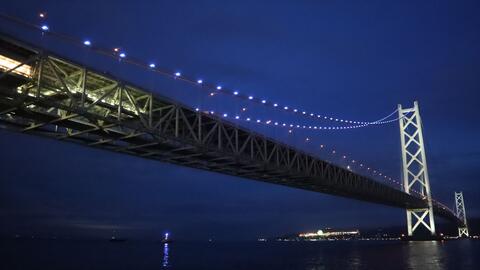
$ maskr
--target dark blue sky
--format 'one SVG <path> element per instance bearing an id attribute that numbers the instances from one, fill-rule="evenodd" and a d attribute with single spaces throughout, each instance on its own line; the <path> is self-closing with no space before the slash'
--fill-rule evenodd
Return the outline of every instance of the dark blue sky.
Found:
<path id="1" fill-rule="evenodd" d="M 453 191 L 464 190 L 468 216 L 480 216 L 480 167 L 479 116 L 480 22 L 478 1 L 340 1 L 168 1 L 17 1 L 2 3 L 1 12 L 39 23 L 38 13 L 45 10 L 48 14 L 46 21 L 52 30 L 90 38 L 94 43 L 109 47 L 120 46 L 131 56 L 154 61 L 160 66 L 203 78 L 246 93 L 310 111 L 351 119 L 375 120 L 393 111 L 399 102 L 410 107 L 415 99 L 419 101 L 424 124 L 431 183 L 434 197 L 453 207 Z M 180 238 L 225 238 L 233 232 L 244 239 L 326 227 L 362 227 L 400 225 L 405 223 L 404 211 L 376 205 L 165 164 L 20 134 L 0 132 L 0 213 L 2 233 L 69 234 L 108 237 L 114 228 L 129 236 L 153 236 L 170 229 Z M 320 143 L 377 168 L 397 179 L 401 178 L 400 148 L 398 124 L 345 131 L 296 132 L 288 137 L 285 129 L 249 126 L 344 166 L 341 158 L 331 156 L 318 148 Z M 114 61 L 103 59 L 85 49 L 77 48 L 1 22 L 0 30 L 24 39 L 101 70 L 108 71 L 162 95 L 174 98 L 187 104 L 235 114 L 247 104 L 225 96 L 210 98 L 199 90 Z M 247 105 L 255 116 L 282 120 L 294 117 L 259 106 Z M 306 137 L 312 138 L 308 145 L 304 141 Z"/>

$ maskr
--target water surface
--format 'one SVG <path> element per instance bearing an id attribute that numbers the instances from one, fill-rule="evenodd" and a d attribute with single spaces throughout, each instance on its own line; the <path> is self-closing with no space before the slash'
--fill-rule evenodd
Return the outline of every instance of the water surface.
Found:
<path id="1" fill-rule="evenodd" d="M 28 240 L 2 240 L 0 247 L 1 260 L 0 269 L 108 269 L 244 269 L 252 270 L 259 269 L 304 269 L 308 270 L 325 269 L 385 269 L 389 270 L 404 269 L 480 269 L 480 241 L 465 240 L 441 242 L 426 242 L 364 241 L 346 242 L 342 241 L 330 242 L 222 242 L 188 243 L 176 242 L 168 245 L 138 241 L 129 241 L 122 243 L 111 243 L 107 241 Z"/>

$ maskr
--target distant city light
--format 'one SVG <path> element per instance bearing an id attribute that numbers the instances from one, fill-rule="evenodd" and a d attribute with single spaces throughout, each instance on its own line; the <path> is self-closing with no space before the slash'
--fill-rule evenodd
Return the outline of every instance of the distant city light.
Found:
<path id="1" fill-rule="evenodd" d="M 198 84 L 202 84 L 203 82 L 203 80 L 202 79 L 198 79 L 197 82 Z"/>
<path id="2" fill-rule="evenodd" d="M 117 47 L 112 50 L 115 52 L 119 52 L 120 48 Z"/>
<path id="3" fill-rule="evenodd" d="M 181 76 L 181 73 L 180 72 L 176 72 L 174 75 L 177 77 Z"/>
<path id="4" fill-rule="evenodd" d="M 43 31 L 48 31 L 49 29 L 50 28 L 46 25 L 42 25 L 41 28 Z"/>
<path id="5" fill-rule="evenodd" d="M 157 66 L 153 63 L 150 63 L 149 66 L 150 68 L 154 68 Z"/>
<path id="6" fill-rule="evenodd" d="M 225 113 L 224 112 L 223 117 L 227 117 L 229 115 Z"/>
<path id="7" fill-rule="evenodd" d="M 233 93 L 234 95 L 238 95 L 240 93 L 238 91 L 234 91 Z"/>
<path id="8" fill-rule="evenodd" d="M 283 108 L 286 110 L 288 110 L 288 107 L 286 106 Z"/>
<path id="9" fill-rule="evenodd" d="M 240 117 L 239 116 L 235 116 L 235 119 L 239 119 Z"/>
<path id="10" fill-rule="evenodd" d="M 276 103 L 272 105 L 275 107 L 277 107 L 279 105 Z"/>
<path id="11" fill-rule="evenodd" d="M 91 46 L 91 41 L 90 40 L 86 40 L 82 43 L 87 46 Z"/>
<path id="12" fill-rule="evenodd" d="M 249 96 L 248 99 L 251 100 L 253 99 L 253 96 Z"/>
<path id="13" fill-rule="evenodd" d="M 221 86 L 217 86 L 216 88 L 217 90 L 221 90 L 223 88 Z"/>
<path id="14" fill-rule="evenodd" d="M 45 18 L 46 17 L 46 13 L 42 13 L 44 12 L 40 13 L 39 14 L 40 19 L 41 18 Z"/>
<path id="15" fill-rule="evenodd" d="M 266 103 L 266 100 L 264 100 L 260 101 L 264 104 Z"/>
<path id="16" fill-rule="evenodd" d="M 119 55 L 121 58 L 125 58 L 126 57 L 126 53 L 122 53 L 124 52 L 120 53 Z"/>

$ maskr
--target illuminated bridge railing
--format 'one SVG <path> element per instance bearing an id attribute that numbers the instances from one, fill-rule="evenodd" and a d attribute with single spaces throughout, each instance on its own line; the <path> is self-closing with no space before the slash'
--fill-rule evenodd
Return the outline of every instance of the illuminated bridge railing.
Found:
<path id="1" fill-rule="evenodd" d="M 129 84 L 67 60 L 51 55 L 8 38 L 1 38 L 0 43 L 0 54 L 4 62 L 0 68 L 0 127 L 16 131 L 34 134 L 145 158 L 282 185 L 404 208 L 425 207 L 426 201 L 389 186 L 339 167 L 269 138 L 203 112 L 198 112 L 193 109 Z M 454 215 L 440 207 L 435 207 L 437 214 L 455 220 Z"/>

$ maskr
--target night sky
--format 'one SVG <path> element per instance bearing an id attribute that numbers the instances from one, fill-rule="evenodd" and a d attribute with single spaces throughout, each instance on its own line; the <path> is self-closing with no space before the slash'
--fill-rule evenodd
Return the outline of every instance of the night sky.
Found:
<path id="1" fill-rule="evenodd" d="M 480 21 L 478 1 L 289 1 L 132 1 L 16 1 L 3 1 L 0 11 L 39 24 L 38 12 L 48 12 L 46 22 L 52 30 L 90 39 L 96 44 L 112 48 L 120 45 L 131 56 L 156 62 L 158 66 L 174 70 L 252 95 L 309 111 L 356 120 L 376 120 L 395 110 L 398 102 L 409 108 L 418 99 L 422 116 L 433 197 L 453 208 L 453 191 L 464 191 L 468 217 L 480 217 L 480 139 L 479 114 L 480 100 Z M 157 237 L 170 230 L 177 239 L 228 239 L 234 234 L 236 238 L 247 239 L 329 227 L 343 228 L 397 226 L 405 224 L 404 210 L 176 166 L 33 136 L 0 130 L 0 234 L 88 237 L 110 237 L 113 230 L 132 238 Z M 176 99 L 190 106 L 235 114 L 245 106 L 254 117 L 307 122 L 301 118 L 226 96 L 209 97 L 205 91 L 120 62 L 99 57 L 85 48 L 77 47 L 1 21 L 0 30 L 102 71 L 106 71 L 161 95 Z M 290 135 L 285 129 L 251 125 L 245 126 L 306 150 L 342 166 L 346 165 L 341 157 L 319 148 L 320 144 L 377 168 L 396 179 L 400 179 L 401 165 L 398 123 L 344 131 L 297 131 Z"/>

